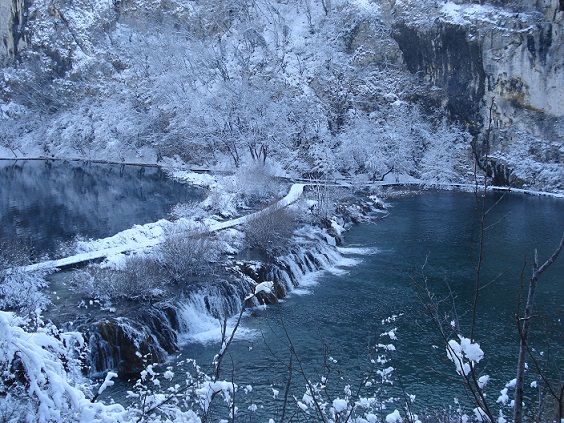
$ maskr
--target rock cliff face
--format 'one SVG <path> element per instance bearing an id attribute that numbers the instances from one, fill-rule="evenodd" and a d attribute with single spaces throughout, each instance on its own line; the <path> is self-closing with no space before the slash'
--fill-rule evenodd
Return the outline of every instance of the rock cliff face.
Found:
<path id="1" fill-rule="evenodd" d="M 446 22 L 439 22 L 429 30 L 422 32 L 419 26 L 412 26 L 404 22 L 399 22 L 395 27 L 394 37 L 398 43 L 403 52 L 405 64 L 412 73 L 425 78 L 433 86 L 440 87 L 444 92 L 443 94 L 447 101 L 447 107 L 452 116 L 466 123 L 475 132 L 479 131 L 479 124 L 480 104 L 485 92 L 486 75 L 482 61 L 482 47 L 476 39 L 468 39 L 466 28 Z"/>
<path id="2" fill-rule="evenodd" d="M 0 3 L 0 34 L 2 38 L 2 45 L 0 49 L 0 56 L 6 56 L 13 57 L 17 56 L 19 50 L 25 47 L 29 41 L 29 34 L 27 31 L 28 12 L 30 4 L 30 0 L 6 0 Z"/>
<path id="3" fill-rule="evenodd" d="M 445 102 L 452 117 L 465 123 L 474 136 L 476 149 L 484 167 L 492 173 L 496 183 L 522 185 L 536 182 L 540 179 L 562 178 L 562 164 L 564 157 L 564 44 L 564 2 L 554 0 L 533 2 L 515 1 L 498 1 L 488 5 L 446 3 L 432 7 L 410 7 L 402 2 L 395 5 L 397 20 L 394 26 L 393 36 L 401 48 L 406 66 L 435 90 L 441 90 L 440 98 Z"/>
<path id="4" fill-rule="evenodd" d="M 169 105 L 171 97 L 182 102 L 188 91 L 215 81 L 220 85 L 236 76 L 244 79 L 263 75 L 268 85 L 275 79 L 300 87 L 307 85 L 306 93 L 326 111 L 332 137 L 343 131 L 354 107 L 366 114 L 386 110 L 393 100 L 420 103 L 436 117 L 445 109 L 451 118 L 463 123 L 472 135 L 474 151 L 484 169 L 489 170 L 496 183 L 550 189 L 564 189 L 564 0 L 494 0 L 477 2 L 468 0 L 399 0 L 335 3 L 331 13 L 313 13 L 322 10 L 320 0 L 297 3 L 263 0 L 277 12 L 264 21 L 262 12 L 254 14 L 245 2 L 203 0 L 199 2 L 128 0 L 119 1 L 61 0 L 49 4 L 23 0 L 0 1 L 0 62 L 20 61 L 0 81 L 0 97 L 7 103 L 12 103 L 7 114 L 15 116 L 23 110 L 14 105 L 23 105 L 29 112 L 46 114 L 48 124 L 72 110 L 54 130 L 56 140 L 78 127 L 68 138 L 82 151 L 85 145 L 127 141 L 127 145 L 160 133 L 184 126 L 171 123 L 177 109 Z M 122 133 L 114 129 L 122 126 L 105 115 L 108 92 L 124 94 L 110 106 L 125 105 L 131 123 Z M 32 132 L 13 118 L 14 127 L 0 136 L 13 151 L 21 137 Z M 154 123 L 141 130 L 137 117 L 153 111 Z M 102 120 L 115 130 L 115 137 L 97 136 Z M 53 140 L 42 133 L 40 140 L 46 153 L 52 150 Z M 302 7 L 305 18 L 288 17 Z M 151 83 L 152 96 L 138 91 Z M 79 102 L 83 107 L 82 116 L 75 116 Z M 101 105 L 93 112 L 94 99 Z M 184 133 L 170 138 L 186 138 Z"/>

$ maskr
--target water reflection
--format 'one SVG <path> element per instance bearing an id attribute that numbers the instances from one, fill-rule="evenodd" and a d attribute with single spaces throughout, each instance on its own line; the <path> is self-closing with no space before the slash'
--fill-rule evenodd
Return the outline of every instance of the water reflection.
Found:
<path id="1" fill-rule="evenodd" d="M 68 241 L 78 235 L 94 238 L 106 237 L 137 224 L 147 223 L 167 216 L 172 206 L 180 202 L 194 201 L 203 197 L 203 190 L 169 180 L 161 169 L 152 167 L 111 165 L 77 162 L 70 163 L 46 161 L 0 161 L 0 241 L 17 240 L 32 244 L 35 257 L 48 253 L 53 253 L 61 242 Z"/>

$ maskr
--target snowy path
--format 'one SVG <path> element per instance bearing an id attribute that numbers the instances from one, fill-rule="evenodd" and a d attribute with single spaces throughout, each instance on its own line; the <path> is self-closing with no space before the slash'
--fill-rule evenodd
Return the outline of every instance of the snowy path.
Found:
<path id="1" fill-rule="evenodd" d="M 94 251 L 82 253 L 60 259 L 46 261 L 22 267 L 18 269 L 28 272 L 57 268 L 63 268 L 91 261 L 98 260 L 115 255 L 124 253 L 153 247 L 157 245 L 161 242 L 164 231 L 163 227 L 171 222 L 164 220 L 137 227 L 140 229 L 129 229 L 106 240 L 118 238 L 119 245 L 109 248 L 105 248 Z M 247 223 L 273 211 L 286 207 L 299 199 L 303 192 L 305 184 L 301 183 L 297 183 L 292 185 L 287 195 L 272 205 L 257 212 L 224 222 L 218 222 L 211 225 L 207 228 L 206 232 L 214 232 Z"/>
<path id="2" fill-rule="evenodd" d="M 210 226 L 208 230 L 209 232 L 213 232 L 232 227 L 249 222 L 262 216 L 270 213 L 273 211 L 286 207 L 299 199 L 303 192 L 303 190 L 306 184 L 300 183 L 292 185 L 287 195 L 272 205 L 257 212 L 224 222 L 219 222 Z"/>
<path id="3" fill-rule="evenodd" d="M 166 220 L 135 227 L 121 232 L 113 236 L 99 241 L 101 246 L 105 243 L 113 246 L 105 248 L 101 247 L 93 251 L 82 253 L 56 260 L 52 260 L 21 267 L 20 269 L 28 272 L 45 269 L 62 268 L 97 260 L 132 251 L 138 251 L 158 245 L 163 240 L 164 227 L 172 223 Z M 206 232 L 214 232 L 247 223 L 275 210 L 286 207 L 301 197 L 305 186 L 320 184 L 345 188 L 353 186 L 346 180 L 337 180 L 333 182 L 305 180 L 302 182 L 293 184 L 287 195 L 272 205 L 260 211 L 227 221 L 213 223 L 207 228 Z M 475 189 L 475 184 L 449 183 L 437 183 L 431 184 L 420 181 L 392 182 L 377 181 L 365 184 L 369 186 L 412 186 L 446 188 L 456 188 L 469 191 Z M 530 195 L 549 196 L 555 198 L 564 198 L 563 194 L 504 187 L 488 186 L 488 190 L 513 192 Z M 200 230 L 197 234 L 201 234 Z"/>

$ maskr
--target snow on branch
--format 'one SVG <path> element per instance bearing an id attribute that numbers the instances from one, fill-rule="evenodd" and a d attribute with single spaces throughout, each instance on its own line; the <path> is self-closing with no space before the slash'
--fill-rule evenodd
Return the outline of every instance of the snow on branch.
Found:
<path id="1" fill-rule="evenodd" d="M 38 422 L 59 421 L 118 422 L 125 421 L 127 411 L 120 405 L 106 405 L 90 401 L 80 389 L 72 385 L 70 376 L 66 368 L 72 361 L 72 355 L 65 343 L 43 328 L 35 332 L 27 332 L 21 327 L 23 320 L 8 312 L 0 311 L 0 366 L 4 369 L 3 377 L 6 382 L 0 388 L 0 393 L 6 390 L 5 395 L 0 395 L 0 404 L 11 396 L 27 404 L 25 420 Z M 75 337 L 81 336 L 75 333 Z"/>

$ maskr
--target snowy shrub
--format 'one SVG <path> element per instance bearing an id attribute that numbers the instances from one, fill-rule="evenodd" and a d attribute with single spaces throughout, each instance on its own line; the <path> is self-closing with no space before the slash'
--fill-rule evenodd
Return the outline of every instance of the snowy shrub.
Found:
<path id="1" fill-rule="evenodd" d="M 308 186 L 305 192 L 305 198 L 307 199 L 310 215 L 315 223 L 323 222 L 327 222 L 328 219 L 336 214 L 342 200 L 342 196 L 339 193 L 339 188 L 334 187 L 321 183 Z"/>
<path id="2" fill-rule="evenodd" d="M 232 217 L 238 214 L 237 207 L 241 202 L 240 196 L 236 193 L 223 192 L 219 191 L 214 191 L 200 204 L 207 212 L 223 218 L 227 218 Z"/>
<path id="3" fill-rule="evenodd" d="M 123 296 L 130 298 L 146 298 L 161 296 L 168 283 L 162 272 L 160 265 L 156 259 L 135 255 L 127 259 L 124 269 L 120 271 L 121 277 L 116 280 L 122 285 L 118 288 L 123 294 Z"/>
<path id="4" fill-rule="evenodd" d="M 394 369 L 390 364 L 396 347 L 391 342 L 397 341 L 396 329 L 393 325 L 402 315 L 393 315 L 381 321 L 384 331 L 380 336 L 385 342 L 376 344 L 370 348 L 370 358 L 361 378 L 355 377 L 353 383 L 348 383 L 351 379 L 340 369 L 338 360 L 331 356 L 326 356 L 322 376 L 317 380 L 309 379 L 302 369 L 297 371 L 299 377 L 305 384 L 305 390 L 302 396 L 294 396 L 296 418 L 306 421 L 321 421 L 329 423 L 333 423 L 350 421 L 356 423 L 372 423 L 384 421 L 399 421 L 419 422 L 418 417 L 411 412 L 411 405 L 405 402 L 414 402 L 415 397 L 403 391 L 404 400 L 395 396 L 392 390 L 395 384 Z M 300 358 L 294 350 L 291 354 L 296 354 L 296 361 L 300 363 Z M 392 414 L 386 410 L 397 408 Z M 393 416 L 394 420 L 386 420 L 389 416 Z M 279 392 L 275 392 L 274 400 L 278 396 Z"/>
<path id="5" fill-rule="evenodd" d="M 194 278 L 206 274 L 211 268 L 211 263 L 217 260 L 219 254 L 225 249 L 220 240 L 211 239 L 200 226 L 193 232 L 185 228 L 168 229 L 154 256 L 146 256 L 142 254 L 134 254 L 125 258 L 118 268 L 103 268 L 98 266 L 89 268 L 83 271 L 74 272 L 71 279 L 71 284 L 80 291 L 93 297 L 104 301 L 121 298 L 140 300 L 161 297 L 165 294 L 172 284 L 184 284 L 192 282 Z"/>
<path id="6" fill-rule="evenodd" d="M 190 423 L 199 423 L 203 421 L 228 421 L 220 419 L 223 414 L 227 419 L 236 410 L 235 401 L 235 393 L 238 387 L 235 383 L 210 376 L 202 370 L 193 359 L 178 360 L 174 366 L 168 366 L 162 369 L 152 364 L 148 364 L 127 394 L 131 404 L 128 408 L 129 415 L 133 417 L 134 421 L 161 422 L 180 421 Z M 218 400 L 224 400 L 218 405 Z"/>
<path id="7" fill-rule="evenodd" d="M 170 214 L 172 219 L 175 220 L 183 218 L 193 220 L 206 218 L 206 213 L 193 202 L 188 202 L 186 203 L 179 203 L 173 206 Z"/>
<path id="8" fill-rule="evenodd" d="M 172 229 L 167 232 L 163 241 L 159 247 L 159 263 L 163 270 L 166 277 L 171 281 L 175 283 L 183 283 L 188 281 L 190 277 L 207 273 L 211 267 L 211 263 L 217 259 L 217 252 L 216 243 L 211 239 L 209 234 L 205 233 L 204 228 L 195 228 L 193 231 L 185 229 Z"/>
<path id="9" fill-rule="evenodd" d="M 0 385 L 0 413 L 5 412 L 0 417 L 5 421 L 35 421 L 40 422 L 63 421 L 112 422 L 123 421 L 127 413 L 121 405 L 108 406 L 90 401 L 78 386 L 82 382 L 77 379 L 79 366 L 74 356 L 75 349 L 83 344 L 82 337 L 76 333 L 61 333 L 52 327 L 42 327 L 36 332 L 27 332 L 21 327 L 23 321 L 11 313 L 0 311 L 0 366 L 2 373 L 2 381 Z"/>
<path id="10" fill-rule="evenodd" d="M 279 208 L 268 212 L 262 213 L 257 217 L 246 224 L 245 231 L 246 238 L 249 246 L 253 248 L 258 248 L 268 252 L 279 251 L 283 251 L 288 244 L 296 227 L 296 222 L 291 210 L 284 208 Z"/>
<path id="11" fill-rule="evenodd" d="M 8 311 L 14 311 L 23 316 L 29 316 L 40 310 L 44 309 L 49 302 L 48 298 L 40 291 L 48 285 L 44 278 L 45 272 L 28 272 L 24 270 L 16 270 L 3 271 L 4 275 L 0 275 L 0 309 Z"/>
<path id="12" fill-rule="evenodd" d="M 82 272 L 77 272 L 72 276 L 71 285 L 80 291 L 94 298 L 105 301 L 121 298 L 142 300 L 162 296 L 168 282 L 157 259 L 133 256 L 126 259 L 123 268 L 118 270 L 114 269 L 95 267 L 90 268 Z"/>
<path id="13" fill-rule="evenodd" d="M 25 250 L 22 246 L 16 243 L 8 244 L 3 242 L 0 246 L 0 309 L 7 311 L 14 311 L 23 316 L 30 316 L 45 308 L 49 301 L 45 295 L 41 290 L 46 287 L 45 276 L 50 273 L 51 269 L 45 269 L 33 271 L 28 271 L 20 266 L 29 264 L 29 252 Z"/>
<path id="14" fill-rule="evenodd" d="M 426 116 L 414 106 L 396 100 L 383 111 L 374 112 L 369 115 L 358 113 L 351 114 L 345 130 L 336 137 L 340 140 L 337 152 L 343 171 L 353 174 L 365 175 L 372 181 L 383 180 L 392 176 L 407 175 L 434 182 L 450 182 L 457 181 L 464 170 L 464 163 L 468 163 L 469 151 L 469 136 L 461 129 L 443 122 L 436 124 L 431 123 L 432 117 Z"/>
<path id="15" fill-rule="evenodd" d="M 280 194 L 282 186 L 278 180 L 274 179 L 269 166 L 261 163 L 253 163 L 239 168 L 235 176 L 232 187 L 234 191 L 252 199 L 259 199 L 276 196 Z"/>
<path id="16" fill-rule="evenodd" d="M 470 150 L 470 135 L 453 125 L 449 125 L 444 122 L 432 129 L 430 136 L 425 140 L 424 147 L 420 163 L 420 178 L 427 182 L 458 182 L 464 174 L 470 170 L 469 164 Z"/>

